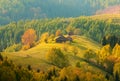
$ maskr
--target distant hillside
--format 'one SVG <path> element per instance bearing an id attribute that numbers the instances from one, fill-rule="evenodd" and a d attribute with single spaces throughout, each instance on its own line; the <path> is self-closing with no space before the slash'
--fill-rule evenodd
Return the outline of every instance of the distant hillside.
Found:
<path id="1" fill-rule="evenodd" d="M 108 0 L 110 1 L 106 0 L 0 0 L 0 24 L 7 24 L 12 21 L 15 21 L 28 19 L 32 20 L 30 19 L 48 18 L 63 17 L 75 17 L 83 15 L 90 16 L 88 15 L 93 15 L 97 12 L 96 11 L 104 9 L 110 6 L 118 5 L 120 4 L 120 0 Z"/>
<path id="2" fill-rule="evenodd" d="M 103 10 L 97 12 L 96 14 L 120 14 L 120 5 L 116 6 L 111 6 Z"/>
<path id="3" fill-rule="evenodd" d="M 103 36 L 110 35 L 115 34 L 113 35 L 120 36 L 120 15 L 97 15 L 95 16 L 84 17 L 70 18 L 63 18 L 47 19 L 33 20 L 29 21 L 31 20 L 22 21 L 22 20 L 18 22 L 13 22 L 7 25 L 3 26 L 1 26 L 0 31 L 0 51 L 1 51 L 7 47 L 8 47 L 14 44 L 21 43 L 21 37 L 26 30 L 31 28 L 35 30 L 37 34 L 37 40 L 39 40 L 41 35 L 46 32 L 50 33 L 48 34 L 54 34 L 55 36 L 55 32 L 59 29 L 61 30 L 63 34 L 67 34 L 67 28 L 73 31 L 78 33 L 78 35 L 82 35 L 90 38 L 100 43 Z"/>

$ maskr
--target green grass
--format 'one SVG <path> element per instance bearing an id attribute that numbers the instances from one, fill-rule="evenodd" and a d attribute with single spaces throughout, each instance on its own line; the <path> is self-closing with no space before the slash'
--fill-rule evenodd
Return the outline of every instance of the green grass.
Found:
<path id="1" fill-rule="evenodd" d="M 34 70 L 35 69 L 39 68 L 43 70 L 44 70 L 50 67 L 52 65 L 50 65 L 45 61 L 47 61 L 46 58 L 46 54 L 49 50 L 50 48 L 54 48 L 53 47 L 62 49 L 66 47 L 67 48 L 67 52 L 64 53 L 67 54 L 68 58 L 70 62 L 70 64 L 74 66 L 75 64 L 78 60 L 75 59 L 70 56 L 71 55 L 73 55 L 73 49 L 71 48 L 76 47 L 78 48 L 78 52 L 77 56 L 82 57 L 83 57 L 84 52 L 88 49 L 93 49 L 91 50 L 98 51 L 100 49 L 100 45 L 94 41 L 90 39 L 83 36 L 73 36 L 74 42 L 70 44 L 69 43 L 65 44 L 67 43 L 60 43 L 62 44 L 56 43 L 52 43 L 44 44 L 46 43 L 39 44 L 36 46 L 30 49 L 25 51 L 13 52 L 4 52 L 1 54 L 5 57 L 6 56 L 16 64 L 19 65 L 19 64 L 25 66 L 26 68 L 28 64 L 29 65 L 30 64 Z"/>

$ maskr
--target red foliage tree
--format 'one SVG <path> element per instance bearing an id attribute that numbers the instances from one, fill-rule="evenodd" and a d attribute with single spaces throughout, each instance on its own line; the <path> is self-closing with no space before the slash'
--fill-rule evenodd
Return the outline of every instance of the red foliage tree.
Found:
<path id="1" fill-rule="evenodd" d="M 36 35 L 36 31 L 33 29 L 29 29 L 26 31 L 25 32 L 22 37 L 22 41 L 23 45 L 27 45 L 31 47 L 35 41 L 37 36 Z"/>

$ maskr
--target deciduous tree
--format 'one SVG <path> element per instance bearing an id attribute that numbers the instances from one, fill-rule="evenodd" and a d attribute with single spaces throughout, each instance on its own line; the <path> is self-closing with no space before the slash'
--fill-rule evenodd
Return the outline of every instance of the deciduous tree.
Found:
<path id="1" fill-rule="evenodd" d="M 42 34 L 40 38 L 40 42 L 44 42 L 47 43 L 48 42 L 49 34 L 50 33 L 46 32 Z"/>
<path id="2" fill-rule="evenodd" d="M 57 30 L 55 35 L 58 36 L 60 36 L 62 34 L 60 29 Z"/>
<path id="3" fill-rule="evenodd" d="M 29 29 L 26 31 L 25 32 L 22 37 L 22 44 L 24 45 L 28 45 L 26 46 L 32 47 L 32 46 L 36 40 L 37 36 L 36 35 L 36 31 L 33 29 Z"/>
<path id="4" fill-rule="evenodd" d="M 69 61 L 68 60 L 60 49 L 54 48 L 50 49 L 49 51 L 46 55 L 47 60 L 53 65 L 57 66 L 61 68 L 65 67 L 69 65 Z"/>

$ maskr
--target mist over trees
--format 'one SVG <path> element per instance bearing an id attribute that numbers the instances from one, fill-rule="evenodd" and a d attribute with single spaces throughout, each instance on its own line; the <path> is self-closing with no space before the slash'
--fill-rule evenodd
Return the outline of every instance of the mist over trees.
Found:
<path id="1" fill-rule="evenodd" d="M 47 18 L 64 17 L 74 17 L 84 15 L 92 15 L 96 14 L 97 11 L 101 10 L 110 6 L 117 5 L 119 5 L 120 3 L 120 1 L 118 0 L 108 0 L 110 1 L 106 0 L 0 0 L 0 23 L 1 25 L 6 24 L 7 24 L 12 21 L 17 21 L 23 19 L 23 20 L 28 19 L 32 19 Z"/>

